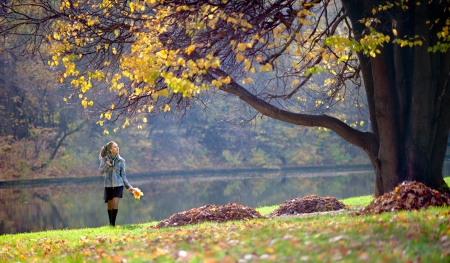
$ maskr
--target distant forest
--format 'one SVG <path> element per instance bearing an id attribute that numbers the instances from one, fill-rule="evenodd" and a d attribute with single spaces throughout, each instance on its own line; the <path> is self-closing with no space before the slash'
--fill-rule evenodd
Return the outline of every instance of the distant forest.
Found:
<path id="1" fill-rule="evenodd" d="M 50 70 L 40 62 L 36 62 L 11 52 L 5 52 L 0 58 L 0 165 L 2 169 L 0 180 L 12 180 L 42 178 L 95 176 L 97 172 L 99 149 L 112 139 L 120 145 L 121 155 L 127 160 L 127 174 L 163 171 L 183 171 L 208 169 L 259 168 L 356 164 L 370 163 L 362 150 L 346 142 L 332 132 L 322 129 L 297 126 L 258 116 L 247 107 L 234 98 L 219 94 L 214 94 L 214 102 L 208 103 L 208 97 L 195 103 L 184 112 L 164 112 L 148 117 L 148 122 L 139 126 L 133 124 L 123 130 L 120 123 L 105 124 L 102 126 L 97 123 L 99 113 L 86 111 L 81 105 L 80 99 L 70 94 L 71 89 L 67 85 L 59 83 L 57 73 Z M 364 109 L 350 107 L 346 109 L 339 108 L 326 114 L 336 115 L 362 130 L 369 130 L 369 124 L 365 118 Z M 97 109 L 101 111 L 102 93 L 95 102 Z M 69 98 L 66 103 L 62 98 Z"/>

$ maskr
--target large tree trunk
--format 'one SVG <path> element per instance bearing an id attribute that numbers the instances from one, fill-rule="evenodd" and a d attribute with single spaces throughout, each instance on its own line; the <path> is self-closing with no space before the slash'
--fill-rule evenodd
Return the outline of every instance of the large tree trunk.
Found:
<path id="1" fill-rule="evenodd" d="M 402 47 L 395 43 L 390 43 L 380 47 L 381 53 L 374 58 L 369 58 L 362 54 L 358 54 L 361 64 L 361 68 L 368 97 L 371 122 L 377 124 L 372 127 L 379 142 L 379 150 L 376 156 L 369 156 L 372 161 L 376 175 L 376 185 L 375 194 L 380 195 L 393 189 L 396 185 L 405 180 L 414 180 L 425 183 L 431 187 L 438 189 L 447 188 L 443 179 L 442 171 L 450 125 L 450 116 L 448 107 L 449 87 L 448 79 L 450 70 L 448 53 L 429 53 L 427 48 L 435 44 L 436 32 L 431 30 L 427 21 L 435 21 L 437 17 L 445 21 L 445 16 L 439 9 L 439 5 L 421 5 L 418 9 L 414 2 L 407 11 L 394 8 L 396 15 L 392 18 L 380 18 L 382 26 L 378 30 L 394 39 L 392 31 L 395 22 L 398 36 L 413 36 L 418 35 L 422 41 L 422 45 Z M 380 4 L 379 1 L 352 1 L 342 1 L 354 28 L 354 34 L 357 39 L 363 36 L 364 30 L 359 20 L 363 18 L 363 14 L 370 14 L 372 9 Z"/>

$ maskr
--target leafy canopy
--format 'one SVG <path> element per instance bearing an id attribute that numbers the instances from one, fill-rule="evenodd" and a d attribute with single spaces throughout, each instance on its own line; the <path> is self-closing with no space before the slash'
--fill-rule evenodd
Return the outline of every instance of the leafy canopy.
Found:
<path id="1" fill-rule="evenodd" d="M 137 1 L 119 0 L 113 1 L 79 0 L 75 1 L 65 0 L 59 3 L 43 1 L 32 5 L 25 1 L 12 0 L 7 6 L 6 16 L 0 22 L 9 34 L 18 35 L 28 34 L 33 40 L 51 47 L 49 66 L 64 69 L 58 81 L 68 80 L 76 89 L 82 105 L 89 109 L 97 100 L 103 110 L 98 124 L 103 125 L 105 121 L 113 121 L 125 114 L 124 128 L 138 118 L 139 114 L 185 108 L 192 98 L 198 98 L 201 91 L 208 90 L 212 87 L 228 92 L 235 84 L 251 89 L 263 100 L 273 101 L 291 111 L 298 113 L 313 106 L 325 110 L 337 103 L 345 100 L 347 92 L 356 88 L 351 98 L 356 98 L 361 83 L 359 66 L 355 51 L 373 57 L 380 53 L 380 47 L 387 43 L 396 43 L 402 47 L 406 46 L 423 45 L 423 36 L 398 36 L 395 28 L 387 32 L 380 32 L 374 29 L 380 21 L 378 17 L 395 8 L 407 9 L 413 4 L 420 5 L 420 1 L 386 1 L 381 5 L 373 7 L 372 12 L 360 21 L 366 28 L 364 36 L 355 37 L 341 3 L 333 1 L 296 1 L 292 0 L 280 1 L 249 1 L 227 0 L 196 1 L 158 0 Z M 429 27 L 439 27 L 437 36 L 441 41 L 429 48 L 429 52 L 447 52 L 449 45 L 449 30 L 450 20 L 442 21 L 426 21 Z M 115 98 L 104 103 L 100 98 L 104 83 Z M 147 122 L 146 115 L 141 115 L 139 122 Z M 354 99 L 356 106 L 361 107 L 362 102 Z M 42 26 L 36 26 L 32 21 L 40 21 Z M 8 40 L 3 40 L 7 49 Z M 312 99 L 306 96 L 314 94 Z"/>

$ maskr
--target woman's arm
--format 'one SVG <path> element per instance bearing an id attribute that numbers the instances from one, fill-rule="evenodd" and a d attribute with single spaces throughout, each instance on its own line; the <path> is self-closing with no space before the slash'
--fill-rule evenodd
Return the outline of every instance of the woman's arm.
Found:
<path id="1" fill-rule="evenodd" d="M 125 188 L 129 190 L 133 189 L 133 188 L 128 181 L 126 175 L 126 166 L 125 161 L 126 160 L 122 159 L 122 163 L 123 163 L 120 169 L 120 175 L 124 183 Z"/>
<path id="2" fill-rule="evenodd" d="M 100 160 L 100 165 L 99 170 L 101 174 L 102 175 L 103 175 L 109 171 L 110 168 L 111 170 L 111 165 L 107 157 L 102 157 Z"/>

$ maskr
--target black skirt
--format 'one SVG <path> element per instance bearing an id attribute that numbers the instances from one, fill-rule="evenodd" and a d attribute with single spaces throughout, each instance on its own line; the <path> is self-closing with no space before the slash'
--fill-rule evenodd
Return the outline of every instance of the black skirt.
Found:
<path id="1" fill-rule="evenodd" d="M 118 186 L 120 187 L 105 187 L 104 194 L 104 198 L 106 204 L 108 200 L 112 200 L 115 197 L 122 198 L 123 196 L 123 186 Z"/>

